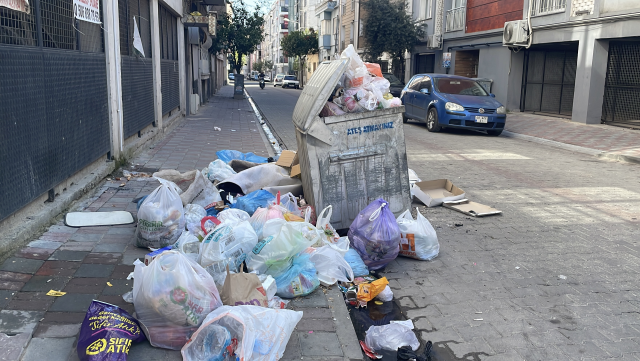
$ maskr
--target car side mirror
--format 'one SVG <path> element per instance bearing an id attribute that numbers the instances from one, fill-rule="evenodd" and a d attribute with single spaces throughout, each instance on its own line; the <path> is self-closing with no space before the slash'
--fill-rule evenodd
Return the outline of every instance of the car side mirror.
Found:
<path id="1" fill-rule="evenodd" d="M 493 98 L 495 98 L 495 94 L 491 93 L 489 95 Z"/>
<path id="2" fill-rule="evenodd" d="M 422 88 L 421 90 L 420 88 L 420 93 L 427 94 L 427 95 L 430 94 L 429 90 L 426 88 Z"/>

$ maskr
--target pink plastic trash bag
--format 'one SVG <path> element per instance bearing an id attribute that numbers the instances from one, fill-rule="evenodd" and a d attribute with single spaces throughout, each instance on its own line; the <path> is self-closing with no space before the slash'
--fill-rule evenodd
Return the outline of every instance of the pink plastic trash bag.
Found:
<path id="1" fill-rule="evenodd" d="M 358 214 L 349 229 L 348 236 L 352 246 L 359 254 L 369 270 L 376 270 L 384 267 L 397 257 L 399 251 L 400 237 L 400 230 L 393 214 L 388 207 L 388 203 L 381 198 L 369 204 L 369 205 Z"/>

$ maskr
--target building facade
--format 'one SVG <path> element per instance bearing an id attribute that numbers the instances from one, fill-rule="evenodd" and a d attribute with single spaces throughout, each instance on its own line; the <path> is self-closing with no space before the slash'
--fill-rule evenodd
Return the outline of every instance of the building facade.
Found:
<path id="1" fill-rule="evenodd" d="M 414 18 L 423 22 L 427 34 L 407 60 L 407 73 L 405 79 L 416 73 L 448 73 L 476 78 L 486 78 L 492 80 L 491 91 L 510 110 L 535 112 L 566 117 L 580 123 L 595 124 L 603 122 L 613 124 L 640 125 L 640 81 L 640 71 L 637 65 L 640 60 L 640 1 L 633 0 L 412 0 L 408 9 Z M 519 21 L 509 26 L 509 31 L 521 31 L 524 42 L 503 46 L 505 23 Z M 443 54 L 450 55 L 450 68 L 443 67 Z"/>
<path id="2" fill-rule="evenodd" d="M 273 68 L 269 74 L 273 80 L 276 74 L 289 74 L 290 71 L 289 60 L 284 54 L 281 47 L 281 40 L 286 37 L 289 31 L 289 0 L 277 0 L 272 3 L 268 13 L 264 17 L 264 26 L 265 36 L 262 43 L 261 42 L 258 56 L 254 56 L 255 59 L 266 60 L 271 60 L 273 64 Z"/>
<path id="3" fill-rule="evenodd" d="M 197 95 L 196 107 L 223 84 L 216 73 L 224 61 L 212 56 L 206 50 L 211 43 L 209 28 L 210 11 L 217 5 L 223 12 L 226 7 L 224 0 L 205 0 L 208 4 L 177 0 L 103 0 L 74 4 L 73 0 L 0 1 L 0 167 L 12 171 L 0 173 L 1 194 L 4 201 L 0 205 L 0 222 L 8 221 L 28 205 L 39 205 L 45 200 L 52 201 L 77 179 L 108 162 L 121 161 L 155 137 L 160 136 L 174 122 L 188 113 L 192 95 Z M 188 17 L 194 11 L 199 11 L 204 16 Z"/>

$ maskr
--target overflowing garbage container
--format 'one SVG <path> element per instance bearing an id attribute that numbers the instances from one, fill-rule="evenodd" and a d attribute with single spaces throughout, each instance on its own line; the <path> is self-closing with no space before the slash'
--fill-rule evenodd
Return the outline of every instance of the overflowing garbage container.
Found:
<path id="1" fill-rule="evenodd" d="M 382 198 L 388 201 L 390 210 L 397 215 L 410 207 L 411 201 L 407 160 L 402 118 L 404 106 L 399 106 L 360 112 L 326 116 L 320 116 L 321 112 L 336 89 L 344 73 L 350 68 L 350 59 L 344 58 L 322 66 L 313 75 L 305 87 L 296 105 L 293 116 L 293 121 L 295 125 L 302 182 L 306 201 L 317 209 L 322 209 L 329 205 L 333 205 L 333 216 L 330 223 L 337 229 L 348 228 L 359 212 L 375 199 Z"/>

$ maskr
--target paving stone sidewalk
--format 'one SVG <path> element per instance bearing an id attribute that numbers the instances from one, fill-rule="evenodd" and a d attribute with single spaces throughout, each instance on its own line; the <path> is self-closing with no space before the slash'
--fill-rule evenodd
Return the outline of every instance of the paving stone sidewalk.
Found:
<path id="1" fill-rule="evenodd" d="M 78 360 L 75 347 L 79 330 L 89 304 L 94 298 L 117 305 L 133 314 L 134 306 L 125 302 L 121 296 L 132 289 L 133 281 L 125 279 L 133 270 L 133 261 L 144 257 L 148 250 L 137 248 L 133 243 L 136 224 L 119 226 L 72 228 L 60 221 L 0 265 L 0 360 L 47 361 Z M 216 158 L 215 151 L 233 149 L 269 157 L 270 151 L 262 137 L 259 125 L 248 100 L 232 100 L 233 87 L 227 86 L 195 115 L 190 117 L 163 140 L 132 160 L 132 169 L 151 172 L 161 169 L 177 169 L 181 171 L 204 168 Z M 345 325 L 351 326 L 347 317 L 333 300 L 335 291 L 321 288 L 308 298 L 293 301 L 290 308 L 304 311 L 303 319 L 289 341 L 284 359 L 339 360 L 362 359 L 359 348 L 353 349 L 343 331 Z M 94 212 L 125 210 L 136 215 L 136 205 L 132 200 L 150 193 L 160 184 L 156 181 L 140 181 L 123 179 L 105 181 L 92 197 L 84 200 L 75 210 Z M 182 360 L 181 352 L 154 348 L 146 342 L 131 347 L 129 361 L 164 360 Z M 61 297 L 46 296 L 48 290 L 58 290 L 68 293 Z"/>
<path id="2" fill-rule="evenodd" d="M 627 157 L 634 161 L 640 162 L 640 130 L 600 124 L 585 125 L 561 118 L 529 113 L 514 112 L 509 114 L 505 130 L 511 132 L 572 145 L 599 150 L 610 155 L 619 155 Z"/>

